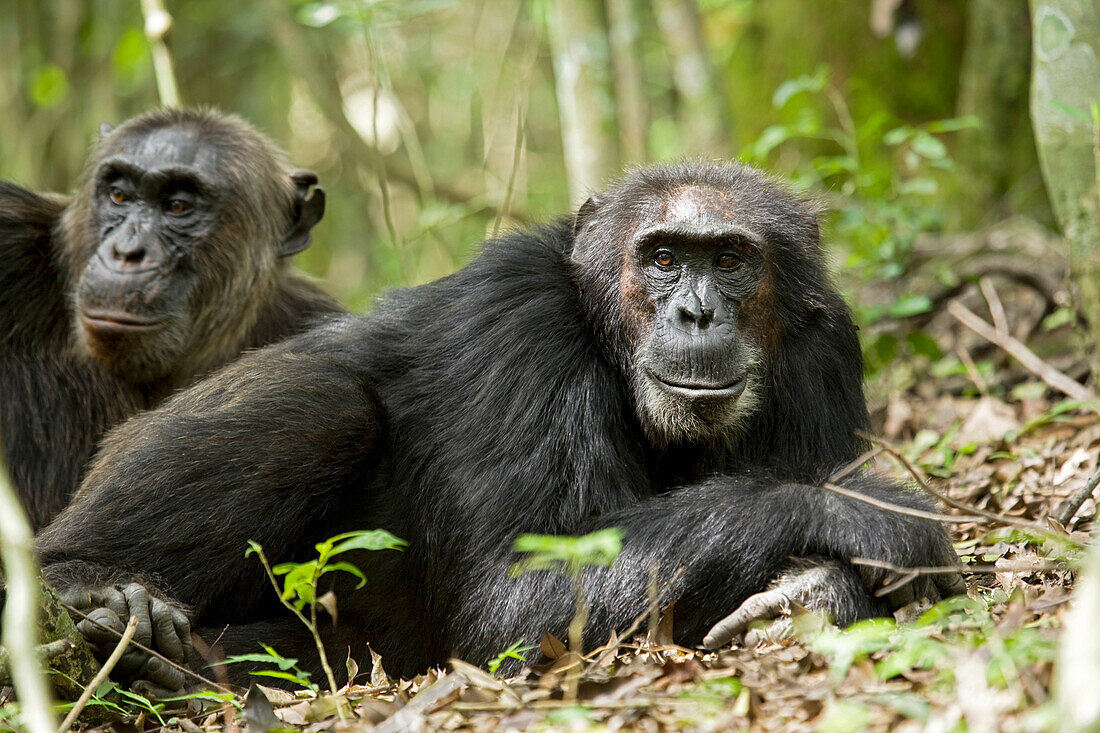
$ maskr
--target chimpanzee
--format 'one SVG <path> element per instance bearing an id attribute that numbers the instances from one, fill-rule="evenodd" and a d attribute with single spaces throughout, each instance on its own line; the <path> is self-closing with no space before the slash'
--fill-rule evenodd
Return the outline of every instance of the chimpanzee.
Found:
<path id="1" fill-rule="evenodd" d="M 35 193 L 0 181 L 0 445 L 25 509 L 37 529 L 60 511 L 77 488 L 84 468 L 104 431 L 138 411 L 158 404 L 170 393 L 237 357 L 243 350 L 268 344 L 301 329 L 313 316 L 340 310 L 335 300 L 287 270 L 290 256 L 309 245 L 311 228 L 323 215 L 324 196 L 312 171 L 288 171 L 282 154 L 268 139 L 239 118 L 207 110 L 163 110 L 136 117 L 114 130 L 106 125 L 88 163 L 80 189 L 72 199 Z"/>
<path id="2" fill-rule="evenodd" d="M 795 572 L 794 589 L 813 588 L 845 618 L 884 611 L 847 560 L 858 555 L 906 566 L 954 563 L 952 547 L 940 525 L 843 497 L 814 485 L 862 450 L 856 430 L 867 425 L 857 336 L 848 310 L 826 276 L 814 209 L 759 172 L 736 164 L 685 162 L 640 168 L 581 207 L 575 218 L 491 241 L 471 264 L 447 278 L 386 296 L 370 315 L 330 317 L 315 329 L 244 358 L 109 434 L 73 504 L 39 536 L 38 545 L 48 578 L 116 629 L 131 611 L 142 614 L 148 643 L 182 656 L 189 622 L 233 652 L 253 651 L 260 640 L 304 661 L 311 658 L 311 638 L 281 608 L 257 561 L 243 558 L 248 539 L 261 543 L 272 560 L 307 560 L 318 540 L 351 529 L 384 528 L 409 542 L 406 551 L 366 553 L 354 560 L 369 580 L 363 588 L 338 587 L 339 623 L 325 629 L 334 648 L 362 654 L 368 641 L 394 672 L 406 675 L 455 655 L 480 664 L 520 638 L 530 642 L 546 631 L 561 635 L 574 612 L 567 579 L 546 571 L 509 578 L 513 537 L 523 532 L 575 535 L 611 526 L 625 529 L 623 552 L 610 568 L 588 569 L 584 579 L 591 610 L 586 639 L 601 642 L 645 610 L 652 567 L 674 603 L 675 637 L 697 645 L 712 626 L 787 570 L 789 558 L 823 558 L 825 573 Z M 921 496 L 883 479 L 857 475 L 846 486 L 909 507 L 927 507 Z M 139 674 L 168 685 L 181 681 L 155 659 Z M 923 592 L 955 591 L 960 579 L 943 575 Z"/>

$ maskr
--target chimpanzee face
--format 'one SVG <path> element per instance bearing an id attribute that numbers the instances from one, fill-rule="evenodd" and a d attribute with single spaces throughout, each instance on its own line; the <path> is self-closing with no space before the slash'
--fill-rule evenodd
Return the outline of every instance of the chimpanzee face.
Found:
<path id="1" fill-rule="evenodd" d="M 761 282 L 764 274 L 763 235 L 732 214 L 729 198 L 719 191 L 694 186 L 675 191 L 659 219 L 636 230 L 631 241 L 633 297 L 644 299 L 645 307 L 635 310 L 646 315 L 634 353 L 633 383 L 641 412 L 649 431 L 666 440 L 710 440 L 734 433 L 756 404 L 759 394 L 762 324 L 755 322 L 760 313 Z"/>
<path id="2" fill-rule="evenodd" d="M 110 147 L 91 178 L 91 231 L 97 235 L 76 288 L 76 308 L 81 334 L 92 351 L 124 373 L 156 378 L 169 371 L 191 340 L 193 290 L 200 279 L 194 256 L 216 232 L 225 196 L 218 183 L 225 178 L 220 174 L 217 147 L 204 141 L 198 130 L 173 126 L 121 134 L 106 142 Z"/>

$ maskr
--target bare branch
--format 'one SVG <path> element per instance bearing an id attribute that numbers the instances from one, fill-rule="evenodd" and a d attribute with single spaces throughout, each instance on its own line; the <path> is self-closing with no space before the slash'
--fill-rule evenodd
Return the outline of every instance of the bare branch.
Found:
<path id="1" fill-rule="evenodd" d="M 834 493 L 871 505 L 884 510 L 904 515 L 945 523 L 960 523 L 976 521 L 981 521 L 982 517 L 978 516 L 958 516 L 946 515 L 908 507 L 874 498 L 860 492 L 845 488 L 827 481 L 822 484 L 822 488 Z"/>
<path id="2" fill-rule="evenodd" d="M 947 311 L 963 324 L 987 340 L 1001 348 L 1052 388 L 1065 394 L 1073 399 L 1084 402 L 1096 400 L 1097 396 L 1092 390 L 1080 384 L 1041 359 L 1024 344 L 1007 333 L 1001 333 L 957 300 L 953 300 L 947 304 Z"/>
<path id="3" fill-rule="evenodd" d="M 1057 521 L 1063 526 L 1067 526 L 1087 499 L 1091 497 L 1098 484 L 1100 484 L 1100 471 L 1097 471 L 1079 491 L 1059 505 L 1052 516 Z"/>

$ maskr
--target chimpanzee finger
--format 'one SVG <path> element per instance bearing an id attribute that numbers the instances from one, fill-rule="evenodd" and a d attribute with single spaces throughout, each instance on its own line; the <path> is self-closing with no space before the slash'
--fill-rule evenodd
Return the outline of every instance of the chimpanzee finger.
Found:
<path id="1" fill-rule="evenodd" d="M 178 661 L 186 662 L 190 656 L 192 648 L 191 635 L 191 627 L 190 622 L 186 615 L 179 610 L 173 609 L 173 623 L 177 636 L 183 641 L 184 653 L 184 658 Z"/>
<path id="2" fill-rule="evenodd" d="M 184 639 L 189 640 L 189 635 L 182 637 L 177 633 L 177 629 L 172 608 L 166 603 L 155 597 L 150 597 L 149 601 L 150 617 L 153 635 L 153 642 L 152 647 L 165 656 L 174 661 L 183 661 L 185 657 Z"/>
<path id="3" fill-rule="evenodd" d="M 126 600 L 120 589 L 113 586 L 79 586 L 58 595 L 63 603 L 83 611 L 98 608 L 108 608 L 112 611 L 121 619 L 128 619 L 129 615 Z"/>
<path id="4" fill-rule="evenodd" d="M 87 615 L 87 618 L 80 620 L 76 625 L 77 629 L 89 644 L 95 646 L 108 645 L 112 648 L 118 641 L 125 628 L 125 623 L 110 608 L 93 608 Z"/>
<path id="5" fill-rule="evenodd" d="M 771 620 L 784 613 L 789 607 L 789 600 L 785 594 L 777 589 L 756 594 L 749 597 L 731 614 L 714 625 L 709 631 L 703 641 L 703 647 L 714 650 L 728 643 L 738 634 L 745 630 L 753 620 Z"/>
<path id="6" fill-rule="evenodd" d="M 944 574 L 936 576 L 935 583 L 937 589 L 942 597 L 946 598 L 967 593 L 968 588 L 965 581 L 961 573 L 955 574 Z"/>
<path id="7" fill-rule="evenodd" d="M 155 657 L 150 657 L 141 675 L 141 682 L 157 687 L 157 697 L 173 696 L 178 694 L 184 688 L 186 680 L 184 673 L 180 670 Z"/>
<path id="8" fill-rule="evenodd" d="M 134 582 L 123 587 L 122 591 L 126 599 L 130 614 L 137 617 L 137 626 L 133 639 L 144 646 L 153 647 L 153 633 L 152 622 L 150 618 L 150 604 L 148 591 L 141 585 Z"/>

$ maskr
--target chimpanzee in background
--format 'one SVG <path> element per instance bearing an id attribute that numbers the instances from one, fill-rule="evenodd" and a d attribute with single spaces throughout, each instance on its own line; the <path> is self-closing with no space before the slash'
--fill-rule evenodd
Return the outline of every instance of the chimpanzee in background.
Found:
<path id="1" fill-rule="evenodd" d="M 283 154 L 266 138 L 241 119 L 208 110 L 166 110 L 142 115 L 113 130 L 106 125 L 87 165 L 81 187 L 73 198 L 40 195 L 0 181 L 0 445 L 26 512 L 37 529 L 67 504 L 98 441 L 107 429 L 238 356 L 243 350 L 269 344 L 296 331 L 316 315 L 341 310 L 333 299 L 288 271 L 289 256 L 304 249 L 324 210 L 324 194 L 311 171 L 288 171 Z"/>
<path id="2" fill-rule="evenodd" d="M 691 162 L 641 168 L 582 207 L 574 219 L 492 241 L 468 267 L 434 283 L 393 293 L 366 316 L 332 317 L 314 330 L 245 357 L 110 434 L 72 505 L 38 537 L 40 556 L 52 583 L 118 630 L 132 611 L 147 621 L 149 644 L 179 655 L 190 621 L 210 641 L 220 634 L 227 652 L 253 651 L 261 640 L 304 662 L 314 657 L 309 634 L 284 612 L 256 562 L 242 558 L 249 538 L 262 544 L 273 561 L 312 557 L 313 543 L 344 530 L 382 527 L 409 541 L 405 552 L 365 553 L 353 560 L 369 578 L 364 588 L 339 587 L 339 623 L 325 630 L 334 647 L 362 655 L 368 641 L 393 671 L 406 676 L 454 655 L 480 664 L 517 640 L 563 633 L 574 611 L 566 579 L 549 572 L 508 577 L 513 538 L 521 532 L 577 535 L 609 526 L 625 529 L 623 552 L 610 568 L 585 571 L 591 613 L 585 639 L 601 642 L 645 610 L 651 567 L 670 587 L 678 642 L 697 645 L 711 627 L 785 571 L 790 558 L 824 558 L 826 572 L 788 587 L 809 592 L 844 620 L 885 610 L 847 561 L 858 555 L 906 566 L 954 563 L 954 552 L 941 526 L 839 496 L 813 485 L 862 449 L 855 430 L 867 426 L 858 342 L 848 309 L 827 279 L 814 210 L 764 175 L 739 165 Z M 845 482 L 849 487 L 908 507 L 928 507 L 923 498 L 884 479 L 862 476 Z M 169 687 L 181 680 L 155 659 L 139 674 Z M 938 575 L 921 592 L 958 590 L 959 578 Z"/>

